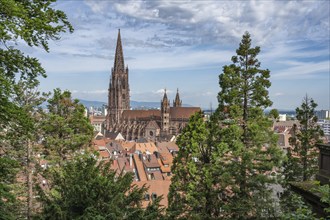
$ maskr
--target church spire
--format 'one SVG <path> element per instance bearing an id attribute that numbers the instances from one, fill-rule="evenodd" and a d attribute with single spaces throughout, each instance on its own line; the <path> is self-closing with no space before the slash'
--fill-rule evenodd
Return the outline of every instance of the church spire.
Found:
<path id="1" fill-rule="evenodd" d="M 176 97 L 174 101 L 173 102 L 173 107 L 181 107 L 182 105 L 182 101 L 180 99 L 179 94 L 179 90 L 177 89 Z"/>
<path id="2" fill-rule="evenodd" d="M 168 102 L 168 100 L 166 92 L 166 87 L 164 90 L 163 102 L 166 102 L 164 101 Z"/>
<path id="3" fill-rule="evenodd" d="M 120 31 L 120 29 L 118 29 L 118 33 L 116 49 L 115 57 L 114 62 L 114 72 L 119 73 L 119 72 L 124 73 L 124 59 L 122 45 Z"/>

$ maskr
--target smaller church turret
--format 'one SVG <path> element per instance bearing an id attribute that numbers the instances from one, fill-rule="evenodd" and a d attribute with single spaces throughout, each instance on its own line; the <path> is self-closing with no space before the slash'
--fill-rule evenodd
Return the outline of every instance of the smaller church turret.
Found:
<path id="1" fill-rule="evenodd" d="M 161 102 L 161 129 L 163 132 L 167 132 L 169 131 L 170 119 L 170 102 L 168 98 L 167 99 L 166 88 L 165 91 L 163 98 Z"/>
<path id="2" fill-rule="evenodd" d="M 179 95 L 179 91 L 177 88 L 177 91 L 175 99 L 173 102 L 173 107 L 182 107 L 182 99 L 181 101 Z"/>

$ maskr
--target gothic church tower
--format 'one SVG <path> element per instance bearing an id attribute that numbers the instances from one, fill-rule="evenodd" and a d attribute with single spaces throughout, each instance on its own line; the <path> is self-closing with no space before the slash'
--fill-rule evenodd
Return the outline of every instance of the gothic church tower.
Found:
<path id="1" fill-rule="evenodd" d="M 125 69 L 123 52 L 120 32 L 119 28 L 115 55 L 114 62 L 114 66 L 112 70 L 109 86 L 108 103 L 108 111 L 106 119 L 107 123 L 107 129 L 111 131 L 115 125 L 121 122 L 121 117 L 123 110 L 130 110 L 130 97 L 129 93 L 128 72 L 128 66 Z"/>
<path id="2" fill-rule="evenodd" d="M 161 102 L 161 130 L 166 133 L 169 131 L 170 123 L 170 102 L 168 98 L 167 99 L 166 88 L 164 93 L 163 100 Z"/>

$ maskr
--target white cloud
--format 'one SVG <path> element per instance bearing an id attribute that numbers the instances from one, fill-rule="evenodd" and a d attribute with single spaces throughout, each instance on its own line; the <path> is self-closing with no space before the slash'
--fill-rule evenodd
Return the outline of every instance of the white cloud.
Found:
<path id="1" fill-rule="evenodd" d="M 281 92 L 278 92 L 274 94 L 275 97 L 282 96 L 286 95 L 285 94 Z"/>
<path id="2" fill-rule="evenodd" d="M 319 62 L 296 62 L 294 66 L 281 70 L 274 72 L 273 73 L 273 78 L 278 79 L 299 79 L 316 77 L 317 74 L 328 74 L 328 75 L 323 77 L 329 77 L 329 71 L 330 62 L 328 61 L 323 61 Z"/>
<path id="3" fill-rule="evenodd" d="M 186 94 L 193 94 L 187 98 L 187 102 L 205 105 L 215 98 L 218 89 L 217 76 L 221 70 L 222 65 L 230 63 L 230 58 L 234 54 L 244 31 L 249 31 L 252 36 L 252 44 L 261 46 L 262 52 L 259 57 L 263 68 L 269 68 L 271 72 L 273 87 L 282 83 L 289 79 L 293 79 L 297 81 L 291 90 L 300 91 L 303 86 L 299 80 L 308 78 L 326 78 L 325 74 L 329 74 L 329 3 L 325 1 L 169 1 L 165 0 L 149 1 L 100 1 L 86 0 L 83 5 L 81 1 L 60 1 L 56 4 L 67 13 L 76 30 L 73 34 L 65 34 L 61 41 L 50 45 L 50 54 L 32 51 L 41 61 L 53 83 L 57 76 L 66 77 L 65 73 L 72 73 L 65 86 L 70 89 L 69 81 L 75 79 L 73 84 L 78 84 L 80 79 L 77 75 L 82 74 L 91 76 L 96 72 L 105 73 L 100 78 L 109 75 L 113 62 L 118 27 L 121 29 L 125 60 L 130 69 L 132 96 L 138 100 L 158 100 L 164 94 L 160 89 L 164 86 L 184 88 Z M 110 79 L 101 78 L 96 83 L 91 80 L 81 86 L 71 86 L 78 91 L 94 91 L 98 89 L 106 91 L 108 83 L 101 83 Z M 91 97 L 106 97 L 104 93 L 90 93 L 80 95 Z M 135 73 L 140 76 L 151 76 L 143 79 L 136 77 Z M 207 91 L 212 91 L 215 95 L 209 95 Z M 281 87 L 273 91 L 283 91 Z M 290 95 L 286 93 L 281 99 Z M 134 88 L 140 89 L 134 93 Z M 167 76 L 172 74 L 172 79 Z M 51 74 L 57 75 L 51 78 Z M 189 74 L 194 71 L 194 75 Z"/>

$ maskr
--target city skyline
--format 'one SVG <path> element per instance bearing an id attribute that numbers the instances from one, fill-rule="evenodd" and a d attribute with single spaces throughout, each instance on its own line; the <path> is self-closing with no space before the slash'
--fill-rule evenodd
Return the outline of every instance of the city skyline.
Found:
<path id="1" fill-rule="evenodd" d="M 236 1 L 232 2 L 222 1 L 100 1 L 58 1 L 55 7 L 64 11 L 75 28 L 74 34 L 64 34 L 61 40 L 50 44 L 51 52 L 47 54 L 38 49 L 22 48 L 27 53 L 38 58 L 47 72 L 48 77 L 41 80 L 40 91 L 48 91 L 57 87 L 70 90 L 75 98 L 107 102 L 108 89 L 116 43 L 118 29 L 121 30 L 125 63 L 129 68 L 129 77 L 131 100 L 140 101 L 160 101 L 166 87 L 170 100 L 174 99 L 177 87 L 184 104 L 208 108 L 211 104 L 215 109 L 217 105 L 216 95 L 220 90 L 218 83 L 218 77 L 224 65 L 231 64 L 231 58 L 235 53 L 244 32 L 248 30 L 252 38 L 252 46 L 261 46 L 261 52 L 258 57 L 262 68 L 268 68 L 271 72 L 270 98 L 274 102 L 273 107 L 280 109 L 293 109 L 299 106 L 306 93 L 318 103 L 318 109 L 330 109 L 329 44 L 329 1 L 303 1 L 299 2 L 267 1 Z"/>

